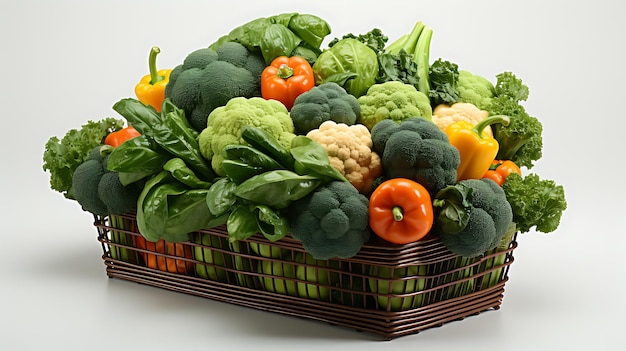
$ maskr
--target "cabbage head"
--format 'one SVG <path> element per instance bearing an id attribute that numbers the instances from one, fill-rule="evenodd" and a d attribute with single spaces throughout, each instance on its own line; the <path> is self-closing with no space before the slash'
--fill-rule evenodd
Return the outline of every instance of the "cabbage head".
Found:
<path id="1" fill-rule="evenodd" d="M 334 82 L 340 85 L 349 93 L 357 97 L 364 95 L 371 86 L 375 84 L 379 69 L 377 53 L 365 44 L 354 38 L 345 38 L 338 41 L 331 47 L 323 51 L 312 66 L 315 78 L 316 86 L 326 82 Z"/>

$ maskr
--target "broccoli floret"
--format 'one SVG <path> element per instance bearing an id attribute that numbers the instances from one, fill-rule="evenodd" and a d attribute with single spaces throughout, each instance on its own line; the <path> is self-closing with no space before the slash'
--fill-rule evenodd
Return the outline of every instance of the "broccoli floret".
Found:
<path id="1" fill-rule="evenodd" d="M 75 199 L 81 206 L 84 211 L 99 215 L 104 215 L 108 214 L 107 206 L 100 199 L 98 195 L 98 185 L 105 172 L 102 166 L 102 163 L 92 159 L 88 159 L 79 165 L 75 170 L 72 179 L 72 189 Z"/>
<path id="2" fill-rule="evenodd" d="M 407 84 L 397 81 L 389 81 L 382 83 L 376 84 L 370 87 L 365 95 L 357 98 L 361 109 L 360 117 L 357 119 L 357 123 L 363 124 L 371 130 L 378 122 L 388 119 L 398 123 L 413 117 L 420 117 L 427 120 L 431 120 L 432 116 L 432 110 L 429 97 L 416 89 L 413 85 Z"/>
<path id="3" fill-rule="evenodd" d="M 446 187 L 436 194 L 433 199 L 433 205 L 436 211 L 436 220 L 433 231 L 438 233 L 443 244 L 453 253 L 465 257 L 476 257 L 496 247 L 507 231 L 513 220 L 513 213 L 503 189 L 490 179 L 468 179 Z"/>
<path id="4" fill-rule="evenodd" d="M 221 164 L 226 158 L 225 146 L 233 144 L 247 145 L 241 135 L 242 128 L 246 126 L 254 126 L 264 130 L 274 136 L 281 145 L 289 150 L 292 140 L 295 136 L 293 123 L 285 106 L 276 100 L 268 100 L 258 97 L 249 98 L 237 97 L 228 101 L 226 105 L 217 108 L 211 112 L 206 127 L 200 134 L 198 140 L 201 153 L 207 160 L 211 160 L 211 165 L 216 174 L 222 176 L 226 175 Z"/>
<path id="5" fill-rule="evenodd" d="M 536 161 L 542 157 L 543 141 L 542 137 L 543 127 L 538 119 L 528 114 L 520 102 L 527 99 L 529 91 L 527 86 L 511 72 L 504 72 L 497 75 L 497 81 L 495 89 L 495 94 L 488 112 L 493 115 L 505 115 L 510 117 L 510 123 L 506 126 L 499 124 L 492 126 L 494 138 L 498 141 L 499 146 L 497 158 L 511 160 L 519 166 L 531 169 Z"/>
<path id="6" fill-rule="evenodd" d="M 323 83 L 300 95 L 296 99 L 290 112 L 290 116 L 293 121 L 296 134 L 305 134 L 310 131 L 317 128 L 324 122 L 330 120 L 352 126 L 360 115 L 360 106 L 356 97 L 347 93 L 345 89 L 336 83 L 332 82 Z"/>
<path id="7" fill-rule="evenodd" d="M 98 198 L 106 205 L 108 214 L 123 214 L 128 212 L 135 208 L 141 189 L 137 184 L 131 184 L 124 186 L 120 181 L 118 172 L 108 171 L 103 174 L 98 184 Z"/>
<path id="8" fill-rule="evenodd" d="M 373 150 L 381 156 L 384 175 L 386 179 L 395 178 L 405 178 L 413 180 L 424 186 L 432 195 L 444 187 L 455 183 L 457 178 L 457 169 L 460 163 L 460 156 L 458 150 L 450 144 L 446 135 L 433 123 L 418 117 L 410 118 L 399 124 L 390 120 L 384 120 L 380 122 L 372 129 L 371 133 L 373 144 Z"/>
<path id="9" fill-rule="evenodd" d="M 101 146 L 92 149 L 87 160 L 82 163 L 78 166 L 73 174 L 72 181 L 72 191 L 76 200 L 81 206 L 83 210 L 94 214 L 103 216 L 111 214 L 123 214 L 135 208 L 141 189 L 139 183 L 133 183 L 126 186 L 122 185 L 119 179 L 119 173 L 107 170 L 107 165 L 108 155 L 101 155 Z"/>
<path id="10" fill-rule="evenodd" d="M 260 97 L 260 79 L 265 63 L 261 55 L 250 51 L 241 44 L 234 42 L 229 42 L 222 45 L 216 50 L 205 48 L 194 51 L 187 56 L 182 64 L 172 70 L 165 92 L 165 97 L 170 99 L 174 105 L 184 110 L 193 128 L 198 131 L 202 131 L 207 125 L 207 119 L 211 111 L 220 106 L 225 105 L 232 97 Z"/>
<path id="11" fill-rule="evenodd" d="M 301 241 L 305 250 L 317 259 L 325 260 L 333 258 L 349 258 L 355 255 L 370 236 L 368 210 L 369 201 L 367 197 L 359 193 L 350 183 L 341 181 L 332 181 L 318 187 L 312 192 L 303 198 L 293 202 L 288 211 L 291 235 L 297 240 Z"/>
<path id="12" fill-rule="evenodd" d="M 494 96 L 495 90 L 494 86 L 490 81 L 483 77 L 478 75 L 475 75 L 465 70 L 460 70 L 457 79 L 456 89 L 460 99 L 459 101 L 462 102 L 470 103 L 483 110 L 488 110 L 491 105 L 491 101 Z"/>

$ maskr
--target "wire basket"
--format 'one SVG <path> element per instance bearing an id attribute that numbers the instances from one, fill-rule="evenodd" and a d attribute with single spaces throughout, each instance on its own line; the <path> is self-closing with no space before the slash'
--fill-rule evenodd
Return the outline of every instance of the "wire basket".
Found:
<path id="1" fill-rule="evenodd" d="M 347 259 L 316 260 L 306 253 L 300 242 L 288 236 L 277 242 L 271 242 L 258 233 L 247 240 L 229 243 L 226 227 L 222 226 L 192 233 L 192 240 L 183 243 L 147 242 L 139 233 L 134 214 L 102 217 L 96 215 L 94 224 L 98 230 L 98 237 L 103 249 L 103 258 L 108 276 L 256 309 L 316 320 L 379 335 L 389 340 L 400 336 L 412 334 L 500 307 L 510 266 L 514 260 L 512 252 L 517 246 L 515 235 L 507 248 L 494 250 L 476 258 L 464 258 L 450 253 L 437 238 L 426 238 L 414 243 L 403 245 L 390 244 L 374 237 L 354 257 Z"/>

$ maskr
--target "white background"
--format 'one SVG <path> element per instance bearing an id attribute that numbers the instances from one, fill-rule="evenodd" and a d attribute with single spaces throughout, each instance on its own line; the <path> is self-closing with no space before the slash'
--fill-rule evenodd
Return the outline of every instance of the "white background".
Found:
<path id="1" fill-rule="evenodd" d="M 378 350 L 385 348 L 435 350 L 538 350 L 573 349 L 614 350 L 624 345 L 624 220 L 626 213 L 623 169 L 626 120 L 625 93 L 624 2 L 607 0 L 585 1 L 308 1 L 126 1 L 110 0 L 105 2 L 21 0 L 0 4 L 0 110 L 1 120 L 0 281 L 0 350 L 80 349 L 85 350 L 162 350 L 219 349 Z M 330 22 L 333 32 L 328 39 L 351 32 L 358 34 L 379 26 L 392 40 L 409 31 L 418 19 L 434 28 L 430 59 L 441 57 L 458 63 L 461 68 L 489 77 L 506 70 L 514 71 L 531 89 L 527 110 L 544 122 L 544 156 L 531 171 L 565 186 L 569 206 L 557 231 L 548 235 L 531 232 L 521 236 L 501 309 L 381 344 L 377 337 L 317 322 L 239 307 L 106 277 L 100 244 L 90 215 L 49 188 L 49 175 L 42 170 L 43 146 L 50 136 L 63 136 L 67 130 L 79 127 L 87 121 L 116 116 L 110 107 L 121 98 L 132 96 L 134 86 L 147 69 L 147 55 L 151 46 L 160 45 L 159 68 L 170 68 L 180 63 L 189 52 L 212 43 L 219 36 L 252 19 L 290 11 L 315 14 Z"/>

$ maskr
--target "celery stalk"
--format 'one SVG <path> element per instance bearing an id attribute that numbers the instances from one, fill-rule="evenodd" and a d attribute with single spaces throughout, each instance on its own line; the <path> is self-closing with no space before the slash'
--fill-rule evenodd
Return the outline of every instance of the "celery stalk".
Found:
<path id="1" fill-rule="evenodd" d="M 111 228 L 111 242 L 115 244 L 125 245 L 129 245 L 131 242 L 131 238 L 125 233 L 113 229 L 126 230 L 125 219 L 119 216 L 110 215 L 109 219 Z M 132 257 L 131 257 L 129 250 L 124 247 L 120 247 L 116 245 L 109 245 L 110 253 L 112 258 L 127 262 L 131 262 Z"/>
<path id="2" fill-rule="evenodd" d="M 515 223 L 512 223 L 511 225 L 500 241 L 497 247 L 485 253 L 488 255 L 498 252 L 503 252 L 507 251 L 516 231 Z M 499 283 L 503 269 L 502 266 L 492 272 L 485 274 L 483 278 L 482 289 L 485 289 L 494 286 Z M 505 264 L 507 253 L 503 253 L 486 260 L 484 264 L 481 265 L 481 271 L 485 271 L 497 266 Z"/>
<path id="3" fill-rule="evenodd" d="M 418 67 L 417 71 L 419 79 L 418 85 L 419 89 L 418 90 L 428 96 L 430 88 L 429 71 L 430 63 L 429 59 L 430 53 L 430 45 L 433 33 L 432 27 L 426 26 L 425 25 L 418 39 L 414 52 L 413 60 L 415 61 Z"/>

